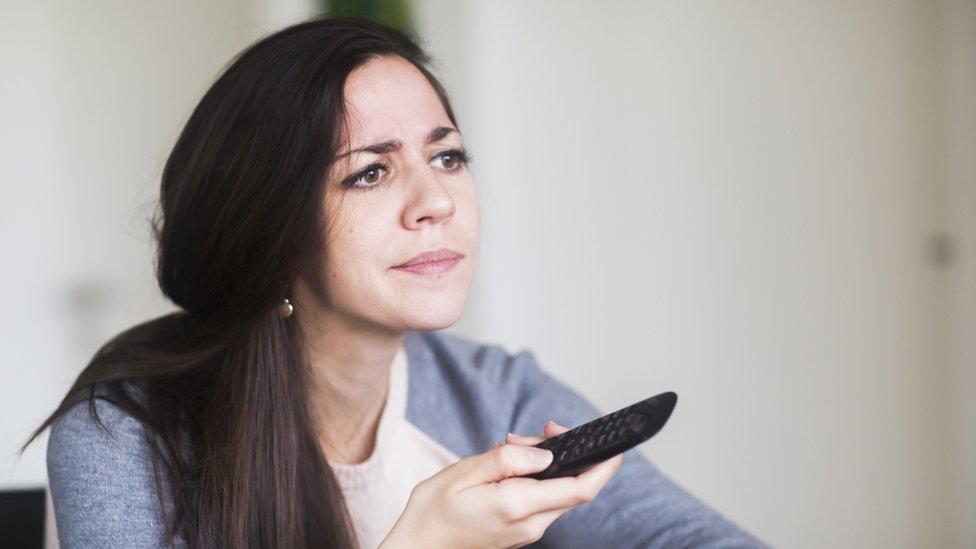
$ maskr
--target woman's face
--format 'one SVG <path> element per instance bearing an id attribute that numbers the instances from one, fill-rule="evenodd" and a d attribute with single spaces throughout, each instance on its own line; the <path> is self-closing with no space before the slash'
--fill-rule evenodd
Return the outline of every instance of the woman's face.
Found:
<path id="1" fill-rule="evenodd" d="M 344 88 L 346 104 L 346 135 L 327 179 L 325 253 L 317 275 L 321 314 L 338 317 L 350 324 L 366 324 L 400 331 L 441 329 L 454 323 L 462 314 L 476 270 L 479 222 L 477 190 L 462 155 L 452 151 L 463 150 L 464 141 L 445 111 L 434 89 L 419 70 L 399 56 L 386 56 L 371 60 L 350 74 Z M 463 256 L 447 271 L 422 274 L 396 267 L 425 252 L 448 249 Z M 388 142 L 394 143 L 381 150 L 362 151 L 358 149 Z"/>

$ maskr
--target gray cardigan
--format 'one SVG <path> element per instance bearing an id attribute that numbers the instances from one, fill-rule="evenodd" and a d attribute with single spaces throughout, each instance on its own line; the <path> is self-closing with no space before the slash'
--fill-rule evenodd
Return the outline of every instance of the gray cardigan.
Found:
<path id="1" fill-rule="evenodd" d="M 541 369 L 528 349 L 514 354 L 497 345 L 484 344 L 440 331 L 408 332 L 404 344 L 408 359 L 407 420 L 460 457 L 486 452 L 507 433 L 537 433 L 548 418 L 567 426 L 575 426 L 602 415 L 589 401 Z M 142 423 L 103 400 L 97 400 L 98 415 L 115 436 L 111 437 L 93 423 L 84 403 L 75 406 L 53 424 L 47 450 L 47 468 L 61 547 L 166 547 L 148 447 L 143 438 Z M 551 525 L 536 547 L 764 547 L 768 546 L 710 508 L 677 485 L 634 449 L 625 453 L 622 466 L 595 499 L 564 514 Z"/>

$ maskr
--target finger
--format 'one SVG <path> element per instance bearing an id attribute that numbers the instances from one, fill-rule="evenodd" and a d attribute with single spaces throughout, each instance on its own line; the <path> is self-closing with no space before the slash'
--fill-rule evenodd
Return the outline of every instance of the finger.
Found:
<path id="1" fill-rule="evenodd" d="M 454 474 L 461 489 L 489 482 L 496 482 L 511 477 L 519 476 L 543 470 L 551 463 L 553 456 L 551 451 L 534 447 L 511 444 L 496 444 L 492 450 L 463 459 L 454 464 Z"/>
<path id="2" fill-rule="evenodd" d="M 563 508 L 551 510 L 538 513 L 526 517 L 520 521 L 526 526 L 526 530 L 530 532 L 537 532 L 540 538 L 552 523 L 561 516 L 574 508 L 571 506 Z"/>
<path id="3" fill-rule="evenodd" d="M 575 476 L 580 482 L 598 491 L 616 474 L 622 463 L 623 455 L 622 453 L 611 458 L 599 463 Z"/>
<path id="4" fill-rule="evenodd" d="M 504 501 L 517 502 L 518 510 L 512 511 L 512 515 L 523 518 L 539 513 L 577 506 L 590 500 L 590 486 L 581 482 L 575 477 L 571 476 L 540 480 L 523 477 L 516 477 L 505 479 L 494 485 L 498 493 L 498 498 Z"/>
<path id="5" fill-rule="evenodd" d="M 521 506 L 521 517 L 557 509 L 568 508 L 588 502 L 595 498 L 609 480 L 619 469 L 623 455 L 619 455 L 604 461 L 575 476 L 563 477 L 542 480 L 520 477 L 505 479 L 497 483 L 497 489 L 504 492 L 501 498 L 518 501 Z"/>
<path id="6" fill-rule="evenodd" d="M 543 437 L 539 436 L 525 436 L 519 435 L 512 433 L 507 433 L 505 442 L 507 443 L 523 445 L 534 445 L 538 443 L 543 441 Z"/>
<path id="7" fill-rule="evenodd" d="M 552 420 L 548 420 L 544 426 L 544 436 L 532 436 L 520 435 L 510 432 L 506 434 L 505 442 L 510 443 L 526 445 L 533 445 L 551 437 L 562 433 L 570 429 L 556 423 Z"/>
<path id="8" fill-rule="evenodd" d="M 534 528 L 538 528 L 543 531 L 557 519 L 574 508 L 574 505 L 565 507 L 548 510 L 530 515 L 523 520 L 527 521 Z"/>
<path id="9" fill-rule="evenodd" d="M 569 430 L 569 428 L 563 426 L 551 420 L 549 420 L 545 425 L 544 430 L 544 434 L 545 438 L 549 438 L 556 435 L 560 434 Z"/>

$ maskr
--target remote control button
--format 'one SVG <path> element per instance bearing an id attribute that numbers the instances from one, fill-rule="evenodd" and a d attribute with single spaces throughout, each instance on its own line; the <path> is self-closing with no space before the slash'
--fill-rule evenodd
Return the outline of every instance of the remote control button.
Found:
<path id="1" fill-rule="evenodd" d="M 628 416 L 627 421 L 628 425 L 633 432 L 639 434 L 643 432 L 646 426 L 647 421 L 647 417 L 643 414 L 637 413 L 633 413 Z"/>

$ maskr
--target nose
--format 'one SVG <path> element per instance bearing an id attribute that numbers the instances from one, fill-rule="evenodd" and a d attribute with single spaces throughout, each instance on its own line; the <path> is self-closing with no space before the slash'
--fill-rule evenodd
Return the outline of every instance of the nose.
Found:
<path id="1" fill-rule="evenodd" d="M 417 170 L 417 175 L 413 179 L 412 192 L 404 210 L 403 223 L 406 228 L 413 230 L 421 228 L 424 223 L 442 223 L 450 219 L 453 215 L 456 207 L 453 195 L 432 169 L 425 167 Z"/>

